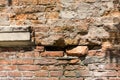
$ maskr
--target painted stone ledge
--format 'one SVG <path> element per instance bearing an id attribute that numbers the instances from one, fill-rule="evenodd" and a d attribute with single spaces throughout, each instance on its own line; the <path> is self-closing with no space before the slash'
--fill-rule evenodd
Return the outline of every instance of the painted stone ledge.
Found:
<path id="1" fill-rule="evenodd" d="M 11 46 L 21 46 L 30 45 L 31 41 L 31 37 L 30 28 L 29 26 L 0 26 L 0 46 L 8 46 L 6 47 Z"/>

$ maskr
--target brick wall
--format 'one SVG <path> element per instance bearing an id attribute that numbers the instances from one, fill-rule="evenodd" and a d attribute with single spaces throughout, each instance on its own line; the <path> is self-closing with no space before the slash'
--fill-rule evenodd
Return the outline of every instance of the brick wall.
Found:
<path id="1" fill-rule="evenodd" d="M 86 56 L 82 55 L 81 56 L 82 52 L 80 54 L 80 51 L 75 53 L 72 53 L 71 56 L 66 56 L 68 57 L 63 56 L 67 53 L 68 55 L 68 52 L 66 51 L 46 51 L 47 49 L 43 46 L 37 46 L 34 49 L 30 47 L 31 48 L 0 48 L 1 52 L 0 53 L 0 80 L 120 80 L 120 73 L 119 57 L 115 55 L 108 56 L 104 56 L 105 54 L 105 52 L 104 51 L 96 50 L 89 50 L 87 55 Z M 85 46 L 80 46 L 84 49 Z M 109 50 L 107 53 L 109 54 Z M 73 55 L 75 56 L 72 56 Z"/>
<path id="2" fill-rule="evenodd" d="M 1 0 L 0 5 L 0 33 L 6 33 L 9 29 L 8 37 L 6 41 L 4 40 L 5 36 L 0 37 L 1 41 L 0 42 L 0 80 L 120 80 L 120 63 L 119 59 L 120 53 L 120 24 L 120 0 Z M 17 37 L 13 35 L 13 38 L 11 42 L 10 32 L 16 34 L 19 32 L 23 34 L 26 30 L 30 35 L 24 40 L 25 35 Z M 9 42 L 9 46 L 7 44 L 5 41 Z M 18 43 L 22 45 L 23 46 L 19 46 Z M 28 43 L 22 43 L 26 41 Z M 16 43 L 16 38 L 18 40 Z M 25 27 L 29 27 L 29 29 Z M 29 41 L 29 46 L 28 44 Z"/>

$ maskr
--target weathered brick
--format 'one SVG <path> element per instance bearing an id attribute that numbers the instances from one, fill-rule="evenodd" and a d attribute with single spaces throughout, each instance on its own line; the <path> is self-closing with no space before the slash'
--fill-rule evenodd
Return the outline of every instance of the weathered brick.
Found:
<path id="1" fill-rule="evenodd" d="M 76 75 L 75 71 L 65 71 L 64 75 L 68 77 L 71 77 L 69 76 L 74 77 L 76 76 Z"/>
<path id="2" fill-rule="evenodd" d="M 34 57 L 40 57 L 40 52 L 36 51 L 34 53 Z"/>
<path id="3" fill-rule="evenodd" d="M 5 66 L 1 65 L 0 67 L 0 71 L 4 70 L 3 67 Z"/>
<path id="4" fill-rule="evenodd" d="M 1 71 L 0 72 L 0 77 L 7 77 L 8 73 L 4 71 L 5 72 Z"/>
<path id="5" fill-rule="evenodd" d="M 59 80 L 85 80 L 82 78 L 62 78 Z"/>
<path id="6" fill-rule="evenodd" d="M 30 77 L 34 76 L 34 72 L 30 71 L 23 71 L 21 72 L 24 77 Z"/>
<path id="7" fill-rule="evenodd" d="M 41 68 L 37 65 L 19 65 L 18 68 L 18 70 L 23 71 L 36 71 L 40 69 Z"/>
<path id="8" fill-rule="evenodd" d="M 0 2 L 0 6 L 4 6 L 8 3 L 4 0 L 1 0 Z"/>
<path id="9" fill-rule="evenodd" d="M 78 73 L 76 74 L 82 77 L 85 77 L 92 76 L 92 72 L 88 70 L 81 70 L 75 73 Z"/>
<path id="10" fill-rule="evenodd" d="M 60 66 L 49 65 L 51 66 L 48 66 L 48 70 L 53 71 L 63 70 L 63 66 L 58 65 Z"/>
<path id="11" fill-rule="evenodd" d="M 40 5 L 28 5 L 30 6 L 22 7 L 24 6 L 18 7 L 14 7 L 12 8 L 14 12 L 18 14 L 27 13 L 37 12 L 41 12 L 45 11 L 46 6 Z"/>
<path id="12" fill-rule="evenodd" d="M 117 64 L 115 63 L 109 63 L 105 65 L 105 69 L 111 70 L 115 70 L 117 68 Z"/>
<path id="13" fill-rule="evenodd" d="M 48 71 L 37 71 L 36 73 L 35 71 L 35 76 L 38 77 L 48 77 Z"/>
<path id="14" fill-rule="evenodd" d="M 33 27 L 33 30 L 36 32 L 34 33 L 38 35 L 40 32 L 45 32 L 49 31 L 50 27 L 44 26 L 39 25 L 41 26 L 39 26 L 38 24 L 38 27 Z M 37 32 L 38 32 L 38 33 L 37 34 Z M 36 46 L 36 48 L 37 48 L 37 47 Z"/>
<path id="15" fill-rule="evenodd" d="M 62 71 L 50 71 L 50 73 L 49 73 L 51 77 L 60 77 L 64 74 L 63 73 Z"/>
<path id="16" fill-rule="evenodd" d="M 0 60 L 0 64 L 2 65 L 6 65 L 10 63 L 10 61 L 9 60 L 1 59 Z"/>
<path id="17" fill-rule="evenodd" d="M 98 76 L 109 77 L 116 77 L 117 76 L 117 72 L 115 71 L 111 71 L 109 72 L 94 72 L 94 76 Z"/>
<path id="18" fill-rule="evenodd" d="M 120 71 L 118 71 L 118 76 L 120 76 Z"/>
<path id="19" fill-rule="evenodd" d="M 50 12 L 46 14 L 46 19 L 58 19 L 59 17 L 59 13 L 57 12 Z"/>
<path id="20" fill-rule="evenodd" d="M 85 2 L 92 3 L 96 2 L 96 0 L 85 0 Z"/>
<path id="21" fill-rule="evenodd" d="M 44 66 L 40 66 L 40 70 L 48 70 L 48 66 L 46 65 L 42 65 Z"/>
<path id="22" fill-rule="evenodd" d="M 8 75 L 11 77 L 21 77 L 22 76 L 21 72 L 15 71 L 11 72 L 8 72 Z"/>
<path id="23" fill-rule="evenodd" d="M 51 78 L 43 77 L 39 77 L 34 79 L 35 80 L 59 80 L 59 78 L 55 77 L 49 77 Z"/>
<path id="24" fill-rule="evenodd" d="M 33 58 L 34 56 L 34 52 L 26 52 L 24 53 L 18 53 L 15 55 L 19 58 Z"/>
<path id="25" fill-rule="evenodd" d="M 36 59 L 34 62 L 34 64 L 47 65 L 52 65 L 58 62 L 57 61 L 57 60 L 53 58 L 43 58 L 39 59 Z"/>
<path id="26" fill-rule="evenodd" d="M 46 52 L 42 52 L 41 55 L 43 57 L 63 57 L 64 55 L 63 51 L 44 51 Z"/>
<path id="27" fill-rule="evenodd" d="M 70 50 L 66 50 L 67 55 L 70 56 L 80 56 L 84 55 L 88 53 L 88 47 L 86 46 L 78 46 Z"/>
<path id="28" fill-rule="evenodd" d="M 55 64 L 58 65 L 64 65 L 69 64 L 69 61 L 67 60 L 60 60 Z"/>
<path id="29" fill-rule="evenodd" d="M 72 61 L 71 59 L 69 63 L 72 64 L 76 64 L 81 60 L 79 59 L 72 59 Z"/>
<path id="30" fill-rule="evenodd" d="M 59 2 L 59 0 L 38 0 L 38 4 L 54 4 Z"/>
<path id="31" fill-rule="evenodd" d="M 70 71 L 75 70 L 79 67 L 76 65 L 67 65 L 66 67 L 65 65 L 65 70 L 69 70 Z"/>
<path id="32" fill-rule="evenodd" d="M 117 78 L 113 77 L 110 77 L 109 80 L 120 80 L 120 78 L 119 78 L 115 77 Z"/>
<path id="33" fill-rule="evenodd" d="M 3 66 L 3 70 L 8 71 L 10 71 L 17 70 L 17 66 L 15 65 L 5 65 L 7 66 Z"/>
<path id="34" fill-rule="evenodd" d="M 33 5 L 37 4 L 37 0 L 28 0 L 30 1 L 24 0 L 19 0 L 21 1 L 17 0 L 14 0 L 13 3 L 13 5 L 31 5 L 29 4 Z"/>
<path id="35" fill-rule="evenodd" d="M 120 64 L 118 62 L 116 69 L 119 70 L 120 70 Z"/>
<path id="36" fill-rule="evenodd" d="M 33 62 L 34 64 L 33 59 L 12 59 L 11 62 L 11 64 L 21 65 L 24 64 L 33 64 Z"/>
<path id="37" fill-rule="evenodd" d="M 36 46 L 36 50 L 34 51 L 40 51 L 40 52 L 44 51 L 44 46 Z"/>

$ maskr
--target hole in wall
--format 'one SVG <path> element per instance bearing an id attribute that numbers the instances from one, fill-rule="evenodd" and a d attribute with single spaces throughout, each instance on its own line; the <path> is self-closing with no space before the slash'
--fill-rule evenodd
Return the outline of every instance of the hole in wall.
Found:
<path id="1" fill-rule="evenodd" d="M 97 50 L 102 48 L 101 45 L 88 45 L 89 50 Z"/>
<path id="2" fill-rule="evenodd" d="M 7 4 L 9 6 L 13 5 L 12 4 L 12 0 L 6 0 L 8 1 Z"/>
<path id="3" fill-rule="evenodd" d="M 56 46 L 45 46 L 45 50 L 48 51 L 64 51 L 64 47 Z"/>

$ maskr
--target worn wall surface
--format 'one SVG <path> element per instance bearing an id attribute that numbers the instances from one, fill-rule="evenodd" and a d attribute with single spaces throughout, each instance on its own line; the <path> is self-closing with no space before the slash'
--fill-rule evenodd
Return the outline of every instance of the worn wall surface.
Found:
<path id="1" fill-rule="evenodd" d="M 0 80 L 120 80 L 120 51 L 120 0 L 1 0 L 0 3 L 0 61 Z"/>

